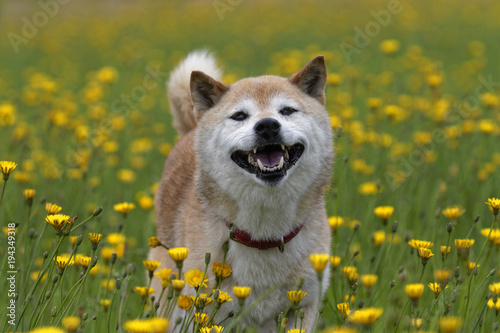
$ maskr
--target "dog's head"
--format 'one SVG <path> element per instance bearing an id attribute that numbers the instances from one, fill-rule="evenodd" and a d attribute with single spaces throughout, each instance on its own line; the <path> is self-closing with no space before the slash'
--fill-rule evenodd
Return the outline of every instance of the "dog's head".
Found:
<path id="1" fill-rule="evenodd" d="M 191 76 L 191 95 L 198 121 L 195 146 L 199 167 L 225 188 L 232 182 L 238 181 L 239 185 L 279 186 L 292 177 L 307 179 L 316 179 L 320 173 L 329 173 L 332 156 L 332 132 L 328 115 L 324 107 L 325 99 L 326 69 L 323 56 L 317 56 L 300 71 L 289 78 L 273 76 L 265 76 L 243 79 L 229 86 L 215 80 L 202 72 L 194 71 Z"/>

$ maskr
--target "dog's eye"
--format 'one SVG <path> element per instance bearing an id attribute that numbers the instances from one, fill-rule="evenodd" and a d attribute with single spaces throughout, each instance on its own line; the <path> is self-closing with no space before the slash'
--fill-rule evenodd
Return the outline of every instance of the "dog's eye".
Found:
<path id="1" fill-rule="evenodd" d="M 248 116 L 245 112 L 241 111 L 237 111 L 239 112 L 234 113 L 230 118 L 236 121 L 242 121 L 249 117 Z"/>
<path id="2" fill-rule="evenodd" d="M 295 109 L 291 107 L 285 107 L 283 108 L 279 111 L 282 115 L 287 116 L 288 116 L 298 111 L 298 110 Z"/>

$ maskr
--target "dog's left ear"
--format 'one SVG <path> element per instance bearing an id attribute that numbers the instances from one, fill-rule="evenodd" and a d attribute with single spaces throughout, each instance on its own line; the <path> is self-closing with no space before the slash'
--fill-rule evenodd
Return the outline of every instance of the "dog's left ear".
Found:
<path id="1" fill-rule="evenodd" d="M 191 74 L 190 86 L 191 94 L 191 98 L 194 106 L 197 112 L 203 112 L 211 108 L 216 105 L 229 88 L 222 83 L 214 79 L 208 75 L 200 71 L 193 71 Z"/>
<path id="2" fill-rule="evenodd" d="M 322 56 L 318 56 L 313 59 L 303 68 L 298 72 L 293 75 L 289 80 L 305 93 L 318 100 L 321 104 L 325 105 L 325 89 L 327 78 L 327 72 L 324 57 Z"/>

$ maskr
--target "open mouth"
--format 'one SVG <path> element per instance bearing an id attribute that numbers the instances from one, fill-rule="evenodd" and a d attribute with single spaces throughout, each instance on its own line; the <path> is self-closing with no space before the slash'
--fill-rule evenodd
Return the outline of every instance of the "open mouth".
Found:
<path id="1" fill-rule="evenodd" d="M 258 178 L 268 181 L 276 181 L 282 178 L 291 167 L 293 167 L 300 158 L 304 151 L 304 145 L 297 143 L 291 146 L 287 146 L 283 144 L 274 143 L 261 146 L 255 147 L 250 151 L 245 151 L 239 150 L 232 153 L 231 158 L 238 166 L 250 173 L 256 174 Z"/>

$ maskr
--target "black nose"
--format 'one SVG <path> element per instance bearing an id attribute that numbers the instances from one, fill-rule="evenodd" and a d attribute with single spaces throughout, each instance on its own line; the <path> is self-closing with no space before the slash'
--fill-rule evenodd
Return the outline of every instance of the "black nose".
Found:
<path id="1" fill-rule="evenodd" d="M 281 125 L 278 121 L 272 118 L 264 118 L 257 122 L 254 127 L 255 133 L 264 139 L 269 140 L 275 139 L 278 135 L 279 134 Z"/>

